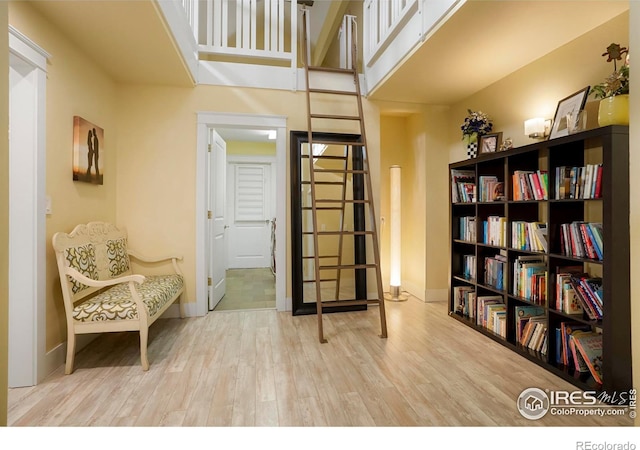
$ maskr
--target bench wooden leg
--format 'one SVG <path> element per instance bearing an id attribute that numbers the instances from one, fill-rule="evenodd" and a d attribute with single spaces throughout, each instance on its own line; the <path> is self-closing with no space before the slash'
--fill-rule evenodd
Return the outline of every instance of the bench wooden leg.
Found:
<path id="1" fill-rule="evenodd" d="M 185 318 L 184 296 L 184 292 L 180 294 L 179 301 L 179 306 L 180 316 L 181 318 Z"/>
<path id="2" fill-rule="evenodd" d="M 144 371 L 147 371 L 149 368 L 149 364 L 147 356 L 148 331 L 148 326 L 140 329 L 140 338 L 141 360 L 141 364 Z"/>
<path id="3" fill-rule="evenodd" d="M 75 353 L 76 339 L 75 333 L 71 329 L 68 333 L 67 347 L 67 351 L 65 369 L 65 374 L 71 374 L 73 371 Z"/>

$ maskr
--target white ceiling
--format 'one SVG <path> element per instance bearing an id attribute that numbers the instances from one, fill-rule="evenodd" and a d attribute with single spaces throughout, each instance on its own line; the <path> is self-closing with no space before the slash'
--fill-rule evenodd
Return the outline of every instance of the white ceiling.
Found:
<path id="1" fill-rule="evenodd" d="M 408 60 L 379 87 L 370 94 L 370 99 L 400 102 L 447 105 L 458 102 L 619 15 L 629 9 L 629 1 L 582 1 L 574 0 L 552 1 L 508 1 L 472 0 L 466 2 L 436 33 L 414 52 Z"/>

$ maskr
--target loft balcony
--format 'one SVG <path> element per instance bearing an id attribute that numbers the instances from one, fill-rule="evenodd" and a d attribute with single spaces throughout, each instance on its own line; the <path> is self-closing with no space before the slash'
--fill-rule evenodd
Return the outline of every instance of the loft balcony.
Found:
<path id="1" fill-rule="evenodd" d="M 194 78 L 201 84 L 211 84 L 296 90 L 304 87 L 300 58 L 301 11 L 305 9 L 310 22 L 309 33 L 311 61 L 312 65 L 349 64 L 351 39 L 356 39 L 360 57 L 357 64 L 368 83 L 363 85 L 365 94 L 387 76 L 403 58 L 458 7 L 465 0 L 368 0 L 355 4 L 361 7 L 357 15 L 344 15 L 347 6 L 353 8 L 354 2 L 340 1 L 252 0 L 184 0 L 178 1 L 158 0 L 158 4 L 177 42 L 185 41 L 178 47 L 186 50 L 184 56 L 189 67 L 196 67 Z M 352 37 L 344 23 L 352 17 L 361 31 Z M 252 65 L 251 71 L 247 71 L 247 63 Z"/>
<path id="2" fill-rule="evenodd" d="M 301 61 L 301 9 L 307 9 L 310 20 L 311 64 L 337 67 L 347 62 L 343 45 L 352 37 L 357 38 L 358 56 L 357 66 L 362 75 L 363 94 L 374 100 L 411 103 L 447 105 L 460 101 L 617 16 L 629 8 L 629 0 L 554 2 L 463 0 L 314 0 L 162 0 L 106 1 L 66 0 L 25 2 L 62 30 L 117 83 L 193 86 L 199 84 L 293 90 L 304 89 L 304 76 Z M 355 17 L 357 32 L 351 37 L 340 31 L 346 16 Z M 101 17 L 88 27 L 86 17 Z"/>

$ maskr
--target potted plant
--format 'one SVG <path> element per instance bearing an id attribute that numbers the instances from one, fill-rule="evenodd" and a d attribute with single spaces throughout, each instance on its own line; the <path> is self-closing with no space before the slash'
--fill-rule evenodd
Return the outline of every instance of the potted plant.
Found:
<path id="1" fill-rule="evenodd" d="M 467 153 L 469 157 L 473 157 L 477 156 L 478 140 L 479 136 L 485 135 L 491 132 L 493 126 L 492 121 L 487 114 L 481 111 L 473 111 L 468 108 L 468 114 L 461 126 L 463 140 L 467 149 Z"/>
<path id="2" fill-rule="evenodd" d="M 607 56 L 607 62 L 613 61 L 614 65 L 614 72 L 609 75 L 602 83 L 595 85 L 592 89 L 595 98 L 600 99 L 598 115 L 598 122 L 600 126 L 613 125 L 611 124 L 624 125 L 629 125 L 629 56 L 628 49 L 612 42 L 602 56 Z M 622 61 L 625 54 L 624 61 L 618 69 L 616 61 Z"/>

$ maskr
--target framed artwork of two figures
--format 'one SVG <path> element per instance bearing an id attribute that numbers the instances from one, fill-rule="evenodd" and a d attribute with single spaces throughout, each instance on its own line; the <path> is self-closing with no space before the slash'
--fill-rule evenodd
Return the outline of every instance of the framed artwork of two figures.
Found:
<path id="1" fill-rule="evenodd" d="M 100 127 L 78 116 L 74 116 L 73 133 L 73 180 L 78 181 L 101 185 L 103 184 L 103 164 L 104 142 L 104 130 Z"/>

